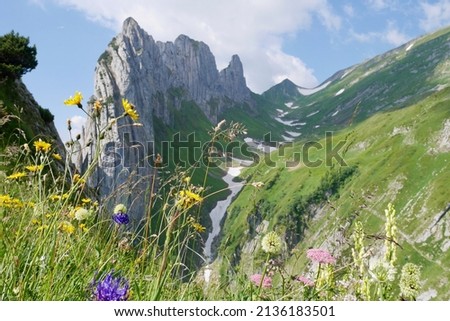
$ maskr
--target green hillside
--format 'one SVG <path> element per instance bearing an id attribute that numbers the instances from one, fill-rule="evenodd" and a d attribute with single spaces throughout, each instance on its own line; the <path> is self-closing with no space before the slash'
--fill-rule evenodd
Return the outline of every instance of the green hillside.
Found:
<path id="1" fill-rule="evenodd" d="M 265 93 L 265 97 L 274 99 L 274 106 L 289 112 L 284 119 L 308 123 L 288 130 L 300 130 L 302 137 L 291 146 L 287 145 L 270 156 L 274 164 L 270 165 L 263 161 L 258 165 L 244 172 L 243 176 L 249 183 L 262 181 L 265 185 L 258 190 L 249 184 L 230 206 L 223 230 L 218 262 L 225 262 L 220 269 L 223 277 L 231 271 L 228 262 L 251 274 L 254 268 L 251 258 L 262 256 L 258 240 L 268 231 L 274 230 L 284 236 L 287 246 L 283 256 L 291 273 L 297 274 L 308 268 L 305 252 L 308 248 L 325 248 L 342 262 L 348 261 L 352 245 L 350 239 L 355 223 L 362 222 L 367 236 L 366 242 L 375 261 L 383 255 L 382 250 L 385 219 L 384 210 L 391 202 L 397 211 L 399 266 L 409 261 L 422 267 L 422 297 L 448 300 L 450 296 L 449 275 L 450 195 L 448 187 L 450 180 L 450 117 L 449 58 L 450 29 L 445 30 L 419 39 L 367 62 L 342 72 L 323 89 L 311 95 L 298 95 L 294 100 L 291 92 L 280 86 Z M 325 131 L 334 131 L 330 148 L 335 148 L 344 161 L 327 164 Z M 320 144 L 312 146 L 305 155 L 305 147 L 313 137 Z M 318 160 L 324 161 L 318 167 L 312 164 Z"/>

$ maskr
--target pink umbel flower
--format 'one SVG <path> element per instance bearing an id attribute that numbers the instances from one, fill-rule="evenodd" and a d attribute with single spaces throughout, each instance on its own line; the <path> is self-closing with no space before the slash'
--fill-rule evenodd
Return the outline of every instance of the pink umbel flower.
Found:
<path id="1" fill-rule="evenodd" d="M 304 276 L 297 276 L 295 279 L 298 281 L 302 283 L 306 286 L 312 287 L 314 286 L 314 282 L 308 278 Z"/>
<path id="2" fill-rule="evenodd" d="M 262 275 L 260 274 L 255 274 L 250 276 L 250 281 L 259 287 L 261 283 Z M 265 275 L 262 283 L 262 287 L 267 288 L 273 287 L 272 286 L 272 280 L 270 277 L 266 276 Z"/>
<path id="3" fill-rule="evenodd" d="M 307 257 L 313 261 L 313 262 L 329 264 L 334 264 L 336 263 L 336 259 L 328 252 L 324 250 L 320 249 L 309 249 L 307 252 Z"/>

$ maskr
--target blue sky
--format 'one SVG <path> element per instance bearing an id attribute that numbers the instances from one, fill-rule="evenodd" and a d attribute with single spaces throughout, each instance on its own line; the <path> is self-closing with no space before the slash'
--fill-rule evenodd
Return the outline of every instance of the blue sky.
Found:
<path id="1" fill-rule="evenodd" d="M 314 87 L 339 70 L 360 62 L 398 46 L 414 38 L 450 24 L 450 0 L 344 0 L 340 1 L 320 0 L 150 0 L 0 0 L 1 15 L 0 24 L 0 35 L 13 30 L 29 38 L 31 43 L 36 45 L 38 54 L 38 67 L 24 77 L 24 81 L 38 102 L 55 113 L 55 122 L 63 140 L 67 139 L 65 121 L 71 117 L 75 126 L 83 124 L 83 116 L 76 108 L 63 106 L 63 101 L 76 90 L 82 91 L 86 99 L 93 94 L 94 72 L 96 61 L 114 35 L 120 31 L 123 20 L 131 15 L 155 40 L 172 41 L 181 33 L 208 44 L 216 58 L 219 69 L 225 68 L 233 54 L 238 54 L 243 63 L 248 86 L 254 91 L 260 93 L 287 77 L 302 87 Z"/>

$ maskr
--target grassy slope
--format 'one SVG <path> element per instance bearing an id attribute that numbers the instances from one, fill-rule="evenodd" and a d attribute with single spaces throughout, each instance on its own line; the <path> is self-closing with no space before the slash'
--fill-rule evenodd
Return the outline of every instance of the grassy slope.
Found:
<path id="1" fill-rule="evenodd" d="M 442 133 L 445 120 L 450 118 L 450 89 L 444 89 L 407 108 L 377 114 L 364 122 L 339 132 L 335 136 L 335 142 L 342 140 L 346 141 L 345 163 L 358 166 L 358 172 L 343 184 L 338 195 L 333 195 L 325 202 L 318 203 L 311 219 L 306 221 L 307 228 L 299 243 L 294 246 L 301 254 L 310 247 L 326 247 L 343 257 L 347 250 L 346 239 L 350 234 L 354 219 L 363 221 L 367 234 L 383 233 L 384 210 L 390 201 L 395 205 L 400 233 L 399 242 L 403 248 L 399 253 L 400 263 L 409 261 L 422 265 L 423 276 L 426 280 L 423 290 L 435 289 L 440 299 L 450 299 L 450 287 L 446 281 L 449 274 L 448 264 L 450 256 L 444 245 L 449 232 L 449 219 L 448 214 L 433 228 L 437 217 L 449 204 L 448 183 L 450 179 L 450 154 L 448 150 L 437 151 L 438 138 Z M 230 258 L 247 246 L 241 254 L 241 262 L 254 255 L 246 242 L 252 239 L 251 233 L 255 228 L 250 222 L 269 221 L 269 230 L 275 229 L 283 234 L 289 227 L 289 218 L 301 219 L 295 213 L 295 206 L 303 196 L 311 194 L 318 186 L 329 169 L 325 166 L 314 168 L 299 166 L 295 169 L 283 167 L 284 161 L 292 156 L 293 151 L 300 152 L 300 141 L 294 149 L 286 150 L 285 157 L 272 155 L 278 166 L 272 167 L 262 164 L 244 173 L 250 181 L 264 181 L 266 186 L 259 193 L 251 186 L 246 187 L 229 209 L 224 229 L 221 256 Z M 298 260 L 291 256 L 291 269 L 298 273 L 305 268 L 305 257 L 301 255 Z M 323 157 L 323 151 L 317 151 L 311 155 L 313 159 Z M 383 243 L 375 242 L 375 247 Z"/>

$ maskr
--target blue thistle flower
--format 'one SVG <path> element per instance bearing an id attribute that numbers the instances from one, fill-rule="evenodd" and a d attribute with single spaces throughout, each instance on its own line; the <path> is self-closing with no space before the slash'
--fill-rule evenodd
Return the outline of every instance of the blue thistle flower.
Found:
<path id="1" fill-rule="evenodd" d="M 96 301 L 125 301 L 129 298 L 130 292 L 129 283 L 125 278 L 119 277 L 113 277 L 113 270 L 102 280 L 98 280 L 94 279 L 92 283 L 93 290 L 93 294 Z"/>
<path id="2" fill-rule="evenodd" d="M 120 225 L 124 225 L 129 223 L 130 220 L 128 214 L 126 213 L 119 212 L 114 214 L 113 214 L 112 218 L 114 222 Z"/>

